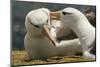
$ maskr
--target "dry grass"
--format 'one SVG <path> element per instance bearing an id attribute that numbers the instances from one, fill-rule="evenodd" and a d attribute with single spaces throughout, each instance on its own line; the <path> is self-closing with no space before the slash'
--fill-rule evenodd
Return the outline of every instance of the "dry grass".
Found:
<path id="1" fill-rule="evenodd" d="M 91 61 L 95 61 L 95 59 L 85 59 L 87 58 L 83 59 L 83 58 L 79 56 L 67 57 L 69 56 L 57 57 L 59 56 L 49 58 L 45 60 L 35 60 L 27 61 L 27 62 L 24 60 L 27 55 L 27 54 L 24 50 L 22 51 L 12 51 L 12 65 L 15 65 L 13 66 L 18 65 L 26 65 L 35 64 L 33 65 L 42 64 L 48 64 L 61 63 L 65 63 L 74 62 L 78 62 Z"/>

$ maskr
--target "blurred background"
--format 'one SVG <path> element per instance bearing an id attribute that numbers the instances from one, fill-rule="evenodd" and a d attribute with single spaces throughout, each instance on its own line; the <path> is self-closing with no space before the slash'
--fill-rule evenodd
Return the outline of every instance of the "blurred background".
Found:
<path id="1" fill-rule="evenodd" d="M 11 41 L 12 49 L 15 50 L 23 50 L 24 48 L 24 38 L 26 33 L 25 24 L 25 17 L 29 11 L 40 8 L 44 7 L 42 8 L 47 8 L 51 10 L 51 11 L 55 11 L 63 9 L 67 7 L 73 7 L 77 9 L 78 9 L 84 13 L 94 27 L 96 27 L 96 13 L 95 15 L 96 11 L 96 6 L 88 5 L 80 5 L 66 4 L 51 3 L 36 2 L 32 2 L 18 1 L 13 0 L 11 4 L 11 8 L 12 6 L 11 11 Z"/>

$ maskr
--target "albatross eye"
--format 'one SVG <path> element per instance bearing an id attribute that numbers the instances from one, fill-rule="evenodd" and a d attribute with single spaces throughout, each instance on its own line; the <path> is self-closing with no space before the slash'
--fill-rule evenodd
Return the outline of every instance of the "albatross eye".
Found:
<path id="1" fill-rule="evenodd" d="M 46 21 L 48 25 L 48 18 Z"/>
<path id="2" fill-rule="evenodd" d="M 72 14 L 67 12 L 62 12 L 62 14 L 66 15 L 67 14 Z"/>
<path id="3" fill-rule="evenodd" d="M 35 25 L 31 22 L 29 23 L 37 28 L 41 28 L 39 27 L 41 26 Z"/>
<path id="4" fill-rule="evenodd" d="M 43 26 L 44 25 L 48 25 L 48 20 L 47 18 L 46 23 L 38 25 L 33 25 L 37 28 L 39 28 Z"/>
<path id="5" fill-rule="evenodd" d="M 41 28 L 37 25 L 33 25 L 37 28 Z"/>

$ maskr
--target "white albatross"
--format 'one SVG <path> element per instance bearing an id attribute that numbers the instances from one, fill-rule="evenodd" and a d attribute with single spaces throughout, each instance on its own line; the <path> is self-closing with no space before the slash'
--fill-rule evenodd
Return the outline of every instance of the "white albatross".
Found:
<path id="1" fill-rule="evenodd" d="M 49 13 L 51 12 L 47 9 L 45 8 L 41 8 L 39 9 L 33 10 L 28 13 L 25 20 L 25 26 L 27 31 L 24 41 L 25 50 L 27 51 L 28 55 L 31 59 L 42 59 L 54 56 L 60 56 L 64 55 L 62 56 L 68 55 L 66 56 L 76 55 L 74 54 L 82 52 L 81 46 L 79 41 L 78 39 L 70 40 L 63 41 L 59 43 L 57 44 L 60 44 L 55 46 L 52 44 L 56 43 L 55 39 L 53 42 L 53 38 L 55 37 L 50 36 L 50 35 L 49 31 L 45 28 L 44 27 L 46 24 L 48 29 L 49 24 L 50 26 L 49 20 L 50 22 L 50 18 Z"/>
<path id="2" fill-rule="evenodd" d="M 83 13 L 78 10 L 74 8 L 69 7 L 64 9 L 60 11 L 59 11 L 57 16 L 61 15 L 60 16 L 60 19 L 63 24 L 64 27 L 67 27 L 71 29 L 75 32 L 79 39 L 82 47 L 83 57 L 86 58 L 95 58 L 95 55 L 90 53 L 90 51 L 94 48 L 95 44 L 95 28 L 91 25 L 86 17 Z"/>

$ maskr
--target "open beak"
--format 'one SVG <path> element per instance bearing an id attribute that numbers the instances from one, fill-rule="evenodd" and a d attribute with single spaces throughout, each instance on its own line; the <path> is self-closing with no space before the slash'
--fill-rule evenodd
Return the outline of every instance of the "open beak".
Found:
<path id="1" fill-rule="evenodd" d="M 58 11 L 54 11 L 56 12 L 50 12 L 50 15 L 51 19 L 58 20 L 60 19 L 60 12 Z"/>
<path id="2" fill-rule="evenodd" d="M 56 46 L 55 42 L 53 38 L 53 36 L 52 38 L 49 32 L 49 29 L 47 25 L 45 25 L 44 24 L 43 29 L 47 37 L 51 42 L 54 46 Z"/>

